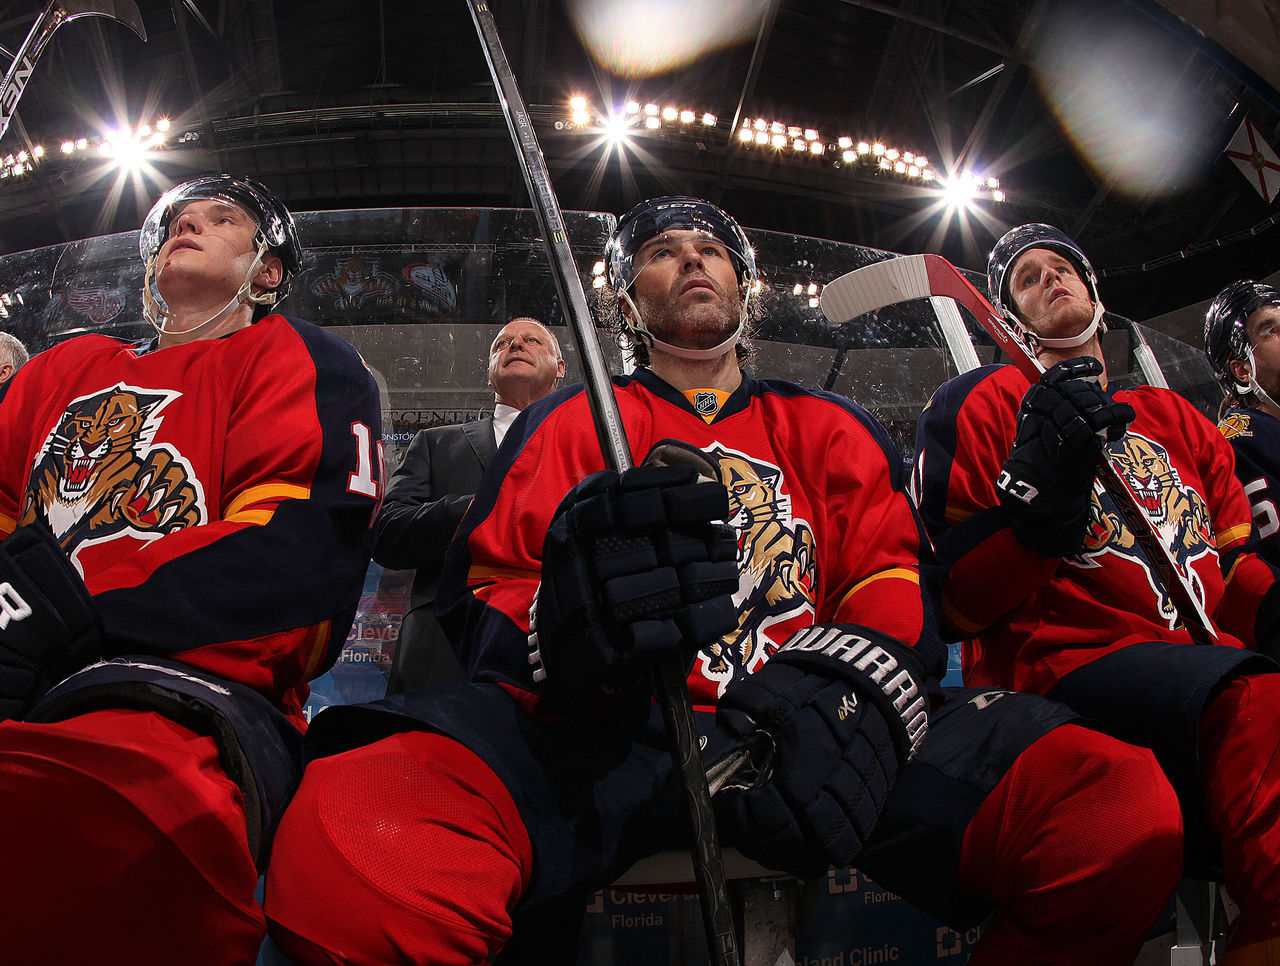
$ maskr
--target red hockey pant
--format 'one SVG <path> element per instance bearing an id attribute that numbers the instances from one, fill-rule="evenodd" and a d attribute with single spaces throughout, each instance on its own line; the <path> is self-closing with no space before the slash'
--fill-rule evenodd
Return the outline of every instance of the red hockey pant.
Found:
<path id="1" fill-rule="evenodd" d="M 222 772 L 214 743 L 152 712 L 109 709 L 50 724 L 7 721 L 0 724 L 0 913 L 6 925 L 0 958 L 6 963 L 92 963 L 107 966 L 252 966 L 265 933 L 265 920 L 253 897 L 258 877 L 249 851 L 241 792 Z"/>
<path id="2" fill-rule="evenodd" d="M 297 964 L 477 964 L 491 958 L 510 937 L 512 910 L 528 881 L 532 858 L 529 840 L 511 797 L 493 772 L 464 747 L 441 735 L 411 732 L 312 763 L 276 837 L 265 904 L 274 938 Z M 1176 799 L 1150 753 L 1080 727 L 1065 725 L 1034 743 L 982 804 L 965 838 L 961 885 L 997 900 L 1004 908 L 985 937 L 974 963 L 1128 965 L 1177 881 L 1181 860 L 1181 821 Z"/>
<path id="3" fill-rule="evenodd" d="M 1240 926 L 1231 943 L 1236 947 L 1280 935 L 1280 673 L 1237 678 L 1218 695 L 1201 718 L 1201 755 L 1209 822 L 1222 840 L 1226 887 L 1242 911 Z"/>
<path id="4" fill-rule="evenodd" d="M 969 961 L 972 966 L 1130 966 L 1177 883 L 1182 870 L 1182 823 L 1180 803 L 1151 752 L 1079 726 L 1066 725 L 1049 732 L 1024 752 L 980 807 L 964 836 L 958 883 L 963 890 L 992 899 L 999 907 Z"/>

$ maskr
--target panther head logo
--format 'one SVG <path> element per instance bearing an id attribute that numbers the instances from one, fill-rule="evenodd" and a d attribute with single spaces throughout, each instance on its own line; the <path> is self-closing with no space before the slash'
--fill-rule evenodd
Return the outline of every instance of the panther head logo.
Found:
<path id="1" fill-rule="evenodd" d="M 80 501 L 108 475 L 112 466 L 132 459 L 144 442 L 144 435 L 150 437 L 155 432 L 146 433 L 148 417 L 168 399 L 165 395 L 143 393 L 117 387 L 71 404 L 47 446 L 56 474 L 58 495 L 66 502 Z"/>
<path id="2" fill-rule="evenodd" d="M 86 540 L 102 540 L 127 529 L 136 534 L 159 535 L 204 521 L 204 493 L 188 462 L 167 444 L 152 445 L 161 422 L 160 411 L 181 394 L 173 392 L 143 390 L 119 384 L 109 389 L 71 401 L 37 456 L 28 481 L 22 524 L 41 516 L 68 551 Z"/>
<path id="3" fill-rule="evenodd" d="M 1140 436 L 1130 432 L 1119 443 L 1109 447 L 1109 455 L 1113 463 L 1129 481 L 1147 513 L 1157 520 L 1163 520 L 1171 491 L 1178 488 L 1178 480 L 1163 448 Z"/>

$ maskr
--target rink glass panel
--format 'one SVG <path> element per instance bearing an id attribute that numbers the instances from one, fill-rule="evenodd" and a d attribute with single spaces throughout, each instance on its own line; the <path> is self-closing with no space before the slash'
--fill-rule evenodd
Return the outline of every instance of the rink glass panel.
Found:
<path id="1" fill-rule="evenodd" d="M 550 322 L 566 354 L 568 383 L 580 379 L 579 355 L 564 318 L 532 212 L 518 209 L 371 209 L 298 214 L 297 221 L 308 256 L 280 310 L 331 328 L 358 348 L 374 375 L 381 393 L 386 479 L 391 475 L 413 435 L 422 429 L 479 419 L 492 410 L 493 396 L 486 380 L 488 347 L 500 326 L 517 314 Z M 935 387 L 958 372 L 927 302 L 900 305 L 834 326 L 816 307 L 822 284 L 837 275 L 890 256 L 886 253 L 817 239 L 766 232 L 750 232 L 764 284 L 754 296 L 764 313 L 755 336 L 753 373 L 847 395 L 866 407 L 886 428 L 905 457 L 911 453 L 916 419 Z M 134 231 L 6 256 L 0 278 L 0 323 L 35 351 L 80 334 L 98 332 L 126 339 L 146 339 L 152 332 L 142 319 L 142 267 Z M 384 693 L 413 573 L 385 570 L 371 565 L 356 621 L 337 665 L 314 682 L 309 714 L 328 704 L 370 700 Z M 564 219 L 589 303 L 595 307 L 594 268 L 615 220 L 609 214 L 569 212 Z M 623 357 L 612 332 L 598 331 L 610 371 L 622 371 Z"/>
<path id="2" fill-rule="evenodd" d="M 373 209 L 300 214 L 296 219 L 309 257 L 280 310 L 331 328 L 358 348 L 376 378 L 381 398 L 387 480 L 416 431 L 483 418 L 494 399 L 486 381 L 488 347 L 501 324 L 521 314 L 550 323 L 565 352 L 569 383 L 581 378 L 578 352 L 564 320 L 533 215 L 517 209 Z M 749 230 L 764 283 L 756 297 L 765 311 L 756 333 L 752 372 L 850 396 L 883 424 L 906 459 L 912 452 L 916 420 L 935 388 L 959 372 L 928 302 L 903 303 L 835 326 L 817 308 L 822 283 L 890 255 L 884 252 L 817 239 Z M 152 334 L 142 319 L 142 273 L 135 231 L 21 253 L 0 258 L 0 329 L 10 330 L 35 352 L 86 331 L 139 340 Z M 833 872 L 823 887 L 815 924 L 797 948 L 799 964 L 962 962 L 977 935 L 948 931 L 855 873 Z M 604 892 L 590 905 L 582 961 L 622 964 L 697 961 L 703 943 L 694 900 Z M 413 572 L 384 570 L 371 564 L 356 619 L 338 663 L 314 682 L 307 715 L 326 705 L 375 699 L 384 693 Z M 1212 417 L 1221 396 L 1199 350 L 1147 329 L 1143 331 L 1170 384 Z M 594 308 L 593 270 L 614 223 L 612 215 L 568 212 L 564 217 L 581 279 Z M 1112 379 L 1124 387 L 1146 380 L 1137 363 L 1131 323 L 1108 316 L 1112 328 L 1102 341 Z M 981 364 L 999 360 L 995 345 L 966 313 L 964 317 Z M 621 371 L 623 357 L 611 333 L 600 332 L 609 371 Z"/>

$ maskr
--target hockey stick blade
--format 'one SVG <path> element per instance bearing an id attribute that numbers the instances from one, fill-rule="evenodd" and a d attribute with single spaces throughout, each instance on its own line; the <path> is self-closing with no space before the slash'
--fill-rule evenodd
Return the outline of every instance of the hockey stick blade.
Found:
<path id="1" fill-rule="evenodd" d="M 129 28 L 145 42 L 147 38 L 141 15 L 133 0 L 52 0 L 37 20 L 16 54 L 0 86 L 0 139 L 5 134 L 37 61 L 56 30 L 69 21 L 87 16 L 99 16 L 114 20 Z"/>
<path id="2" fill-rule="evenodd" d="M 1001 320 L 988 300 L 955 266 L 939 255 L 926 253 L 887 259 L 840 276 L 825 286 L 820 299 L 821 310 L 832 323 L 841 324 L 878 309 L 914 299 L 943 296 L 968 309 L 1014 364 L 1030 381 L 1038 381 L 1043 369 L 1030 347 Z M 1217 644 L 1218 636 L 1194 588 L 1188 571 L 1175 559 L 1157 525 L 1146 513 L 1128 481 L 1104 453 L 1099 462 L 1098 479 L 1150 563 L 1158 583 L 1170 599 L 1184 627 L 1197 643 Z"/>
<path id="3" fill-rule="evenodd" d="M 581 282 L 568 242 L 558 201 L 526 107 L 500 41 L 492 13 L 484 0 L 468 0 L 468 7 L 481 42 L 543 238 L 556 287 L 583 364 L 586 394 L 605 463 L 620 471 L 631 466 L 631 452 Z M 661 707 L 693 833 L 692 859 L 713 966 L 738 966 L 740 961 L 724 866 L 705 769 L 702 762 L 685 670 L 676 654 L 655 663 L 656 697 Z"/>

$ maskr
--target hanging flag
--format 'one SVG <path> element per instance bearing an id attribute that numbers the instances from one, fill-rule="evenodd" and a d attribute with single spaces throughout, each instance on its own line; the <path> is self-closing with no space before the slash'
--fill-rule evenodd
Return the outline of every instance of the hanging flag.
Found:
<path id="1" fill-rule="evenodd" d="M 1246 117 L 1228 145 L 1225 152 L 1259 192 L 1269 205 L 1280 191 L 1280 158 Z"/>

